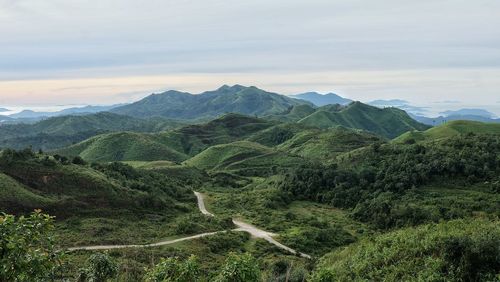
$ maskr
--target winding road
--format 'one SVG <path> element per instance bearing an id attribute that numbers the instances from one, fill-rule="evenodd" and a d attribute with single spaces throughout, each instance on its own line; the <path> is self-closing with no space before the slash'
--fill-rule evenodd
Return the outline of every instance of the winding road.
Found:
<path id="1" fill-rule="evenodd" d="M 225 232 L 227 231 L 218 231 L 216 232 L 210 232 L 169 240 L 159 242 L 150 244 L 134 245 L 108 245 L 88 246 L 68 248 L 68 251 L 87 250 L 107 250 L 111 249 L 134 248 L 142 248 L 162 246 L 199 238 Z M 239 220 L 233 219 L 233 223 L 238 227 L 234 231 L 248 232 L 252 237 L 263 239 L 276 246 L 293 254 L 298 254 L 302 257 L 310 259 L 311 256 L 297 251 L 280 243 L 273 238 L 276 234 L 271 233 Z M 206 208 L 203 194 L 195 191 L 194 193 L 197 198 L 198 207 L 201 213 L 207 216 L 214 216 L 214 214 L 210 213 Z"/>

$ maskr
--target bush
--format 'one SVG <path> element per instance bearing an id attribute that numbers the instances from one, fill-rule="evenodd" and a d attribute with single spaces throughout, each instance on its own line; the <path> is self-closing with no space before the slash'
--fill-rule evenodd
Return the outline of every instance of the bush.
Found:
<path id="1" fill-rule="evenodd" d="M 12 215 L 8 215 L 4 214 L 0 215 L 0 281 L 48 281 L 56 278 L 56 274 L 61 268 L 60 259 L 62 254 L 56 251 L 53 233 L 54 227 L 53 222 L 53 218 L 38 210 L 27 217 L 22 216 L 17 218 Z"/>
<path id="2" fill-rule="evenodd" d="M 102 253 L 97 253 L 90 256 L 86 263 L 86 267 L 80 270 L 79 276 L 76 281 L 83 282 L 103 282 L 107 281 L 112 278 L 116 277 L 118 273 L 118 267 L 116 263 L 106 254 Z"/>
<path id="3" fill-rule="evenodd" d="M 432 224 L 390 232 L 371 239 L 367 239 L 343 249 L 332 253 L 324 257 L 313 274 L 311 281 L 439 281 L 496 281 L 500 272 L 500 222 L 476 219 L 472 220 L 457 220 L 436 224 Z"/>
<path id="4" fill-rule="evenodd" d="M 217 282 L 257 282 L 261 280 L 261 275 L 258 263 L 256 259 L 251 255 L 247 253 L 243 254 L 230 253 L 226 259 L 225 263 L 219 271 L 217 276 L 215 280 Z"/>
<path id="5" fill-rule="evenodd" d="M 200 281 L 200 266 L 196 256 L 193 255 L 184 261 L 181 261 L 177 258 L 162 258 L 160 262 L 152 268 L 147 270 L 145 277 L 145 281 L 150 282 L 161 282 L 165 281 L 178 282 L 185 282 Z"/>

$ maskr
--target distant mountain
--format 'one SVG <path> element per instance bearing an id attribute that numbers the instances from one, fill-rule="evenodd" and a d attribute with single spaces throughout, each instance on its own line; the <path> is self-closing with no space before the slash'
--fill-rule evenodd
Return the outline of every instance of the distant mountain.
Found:
<path id="1" fill-rule="evenodd" d="M 405 111 L 395 108 L 385 108 L 383 109 L 358 102 L 354 102 L 346 106 L 341 107 L 333 105 L 329 105 L 318 108 L 315 112 L 297 121 L 298 123 L 319 128 L 329 128 L 339 126 L 350 128 L 360 129 L 372 132 L 388 138 L 393 138 L 409 130 L 426 130 L 428 126 L 418 122 L 411 118 Z"/>
<path id="2" fill-rule="evenodd" d="M 427 113 L 427 107 L 423 107 L 415 106 L 411 105 L 408 101 L 399 99 L 394 99 L 386 100 L 378 99 L 380 100 L 375 100 L 368 103 L 370 105 L 381 108 L 391 107 L 395 107 L 403 110 L 410 114 L 419 115 L 419 116 L 423 116 L 426 111 Z"/>
<path id="3" fill-rule="evenodd" d="M 299 99 L 311 102 L 312 103 L 317 106 L 322 106 L 330 104 L 339 104 L 344 105 L 348 104 L 352 102 L 352 100 L 345 98 L 342 97 L 334 93 L 322 94 L 320 94 L 316 92 L 306 92 L 308 93 L 304 93 L 295 95 L 292 95 L 288 96 L 297 99 Z"/>
<path id="4" fill-rule="evenodd" d="M 273 114 L 282 112 L 293 106 L 303 104 L 310 104 L 308 102 L 291 98 L 262 90 L 253 86 L 249 87 L 239 85 L 229 86 L 225 85 L 216 90 L 204 92 L 196 95 L 185 92 L 181 92 L 172 90 L 159 94 L 153 94 L 137 102 L 110 110 L 115 113 L 139 117 L 148 117 L 157 116 L 181 119 L 209 119 L 218 117 L 226 113 L 236 113 L 253 116 L 259 116 Z"/>
<path id="5" fill-rule="evenodd" d="M 1 116 L 0 114 L 0 124 L 5 122 L 10 121 L 13 119 L 7 116 Z"/>
<path id="6" fill-rule="evenodd" d="M 94 106 L 74 107 L 54 112 L 38 112 L 30 110 L 24 110 L 20 112 L 15 114 L 9 115 L 9 117 L 16 119 L 28 119 L 52 117 L 67 115 L 89 114 L 108 111 L 114 108 L 125 105 L 123 104 L 115 104 L 117 105 L 103 106 Z"/>
<path id="7" fill-rule="evenodd" d="M 450 111 L 446 111 L 439 113 L 446 117 L 451 116 L 478 116 L 493 119 L 491 118 L 495 118 L 494 114 L 486 110 L 482 109 L 459 109 L 461 110 Z"/>
<path id="8" fill-rule="evenodd" d="M 156 132 L 179 127 L 184 124 L 178 121 L 163 119 L 142 119 L 105 112 L 95 114 L 76 116 L 72 116 L 74 115 L 49 118 L 33 124 L 5 124 L 0 126 L 0 148 L 12 148 L 19 149 L 31 146 L 35 149 L 41 149 L 48 150 L 71 145 L 72 143 L 79 142 L 93 136 L 107 132 L 122 131 Z"/>
<path id="9" fill-rule="evenodd" d="M 7 112 L 11 110 L 4 108 L 0 108 L 0 112 Z"/>
<path id="10" fill-rule="evenodd" d="M 433 126 L 437 126 L 445 123 L 451 121 L 460 120 L 475 121 L 489 123 L 500 123 L 500 119 L 495 119 L 477 115 L 459 115 L 441 116 L 433 118 L 425 117 L 416 115 L 412 115 L 413 118 L 418 121 L 425 124 Z"/>

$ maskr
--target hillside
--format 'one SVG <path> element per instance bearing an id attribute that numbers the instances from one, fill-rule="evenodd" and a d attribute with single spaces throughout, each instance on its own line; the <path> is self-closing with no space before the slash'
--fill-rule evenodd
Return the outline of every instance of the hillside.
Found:
<path id="1" fill-rule="evenodd" d="M 451 121 L 435 127 L 429 129 L 425 131 L 413 131 L 407 132 L 398 137 L 393 140 L 393 142 L 400 143 L 418 141 L 424 141 L 440 139 L 454 136 L 462 134 L 467 134 L 471 133 L 478 134 L 500 134 L 500 124 L 492 123 L 487 123 L 472 121 L 459 120 L 457 121 Z"/>
<path id="2" fill-rule="evenodd" d="M 267 128 L 275 124 L 275 123 L 256 118 L 235 114 L 228 114 L 204 124 L 186 126 L 181 128 L 161 133 L 151 134 L 123 132 L 100 135 L 82 142 L 53 152 L 59 154 L 69 156 L 74 156 L 78 155 L 89 161 L 146 161 L 167 160 L 177 162 L 182 161 L 197 154 L 210 146 L 220 144 L 227 143 L 243 139 L 254 133 Z"/>
<path id="3" fill-rule="evenodd" d="M 252 86 L 248 87 L 239 85 L 229 86 L 225 85 L 216 90 L 204 92 L 196 95 L 184 92 L 175 91 L 171 90 L 160 94 L 154 94 L 134 103 L 110 110 L 115 113 L 139 117 L 147 117 L 158 116 L 170 118 L 185 119 L 206 119 L 215 118 L 223 114 L 232 112 L 246 115 L 259 116 L 273 114 L 282 112 L 295 105 L 304 104 L 308 104 L 308 102 L 294 99 L 274 93 L 268 92 Z"/>
<path id="4" fill-rule="evenodd" d="M 303 131 L 297 134 L 277 147 L 281 150 L 310 159 L 319 160 L 333 161 L 336 156 L 342 153 L 347 152 L 376 143 L 384 142 L 383 139 L 374 134 L 367 132 L 340 127 L 327 129 L 311 129 Z"/>
<path id="5" fill-rule="evenodd" d="M 187 156 L 171 148 L 161 140 L 159 134 L 151 134 L 127 132 L 119 132 L 106 134 L 96 136 L 77 144 L 61 149 L 53 151 L 52 153 L 68 156 L 79 156 L 88 161 L 100 161 L 104 162 L 113 161 L 148 161 L 167 160 L 177 162 L 184 160 Z"/>
<path id="6" fill-rule="evenodd" d="M 278 168 L 283 169 L 302 165 L 306 162 L 299 157 L 290 155 L 284 152 L 272 149 L 268 147 L 255 143 L 247 141 L 240 141 L 231 143 L 219 145 L 210 147 L 194 157 L 186 161 L 184 164 L 202 169 L 206 169 L 218 171 L 225 171 L 248 176 L 264 176 L 277 173 Z"/>
<path id="7" fill-rule="evenodd" d="M 414 130 L 425 130 L 429 127 L 414 120 L 404 111 L 394 108 L 386 108 L 382 109 L 364 104 L 360 102 L 354 102 L 343 108 L 327 106 L 319 108 L 312 114 L 298 121 L 301 124 L 323 128 L 335 127 L 340 125 L 349 128 L 361 129 L 375 133 L 388 138 L 393 138 L 407 131 Z"/>
<path id="8" fill-rule="evenodd" d="M 312 281 L 363 281 L 367 280 L 380 281 L 496 281 L 500 267 L 498 259 L 498 248 L 493 246 L 500 246 L 500 225 L 498 221 L 479 220 L 459 220 L 405 229 L 392 232 L 359 242 L 325 256 L 321 260 L 313 276 Z"/>
<path id="9" fill-rule="evenodd" d="M 107 132 L 124 131 L 147 132 L 157 132 L 180 127 L 183 123 L 175 120 L 159 119 L 142 119 L 105 112 L 100 113 L 88 115 L 68 116 L 55 117 L 43 120 L 33 124 L 20 124 L 4 125 L 0 126 L 0 147 L 7 148 L 21 149 L 31 146 L 35 149 L 49 150 L 66 146 L 86 139 L 93 136 Z"/>
<path id="10" fill-rule="evenodd" d="M 293 95 L 288 96 L 296 99 L 300 99 L 311 102 L 312 103 L 317 106 L 322 106 L 330 104 L 335 104 L 346 105 L 352 102 L 352 100 L 344 98 L 334 93 L 322 94 L 320 94 L 316 92 L 308 92 L 304 93 L 295 95 Z"/>

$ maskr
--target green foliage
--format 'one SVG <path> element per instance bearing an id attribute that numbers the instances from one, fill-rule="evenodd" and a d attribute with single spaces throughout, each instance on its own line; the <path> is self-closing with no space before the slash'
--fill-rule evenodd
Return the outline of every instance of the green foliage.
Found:
<path id="1" fill-rule="evenodd" d="M 370 221 L 375 217 L 382 219 L 377 225 L 383 228 L 388 228 L 401 225 L 389 216 L 394 199 L 414 188 L 431 183 L 437 179 L 441 180 L 448 179 L 460 180 L 469 184 L 493 180 L 500 170 L 500 160 L 497 155 L 500 150 L 500 137 L 491 135 L 461 135 L 431 143 L 413 144 L 387 144 L 378 148 L 366 148 L 350 156 L 346 156 L 339 165 L 332 165 L 328 167 L 303 167 L 290 172 L 280 181 L 279 186 L 282 190 L 289 192 L 298 198 L 330 203 L 337 207 L 352 208 L 358 205 L 354 214 L 359 220 Z M 404 211 L 400 218 L 407 217 L 407 223 L 416 224 L 426 221 L 425 212 L 417 208 L 413 210 L 408 209 Z M 384 194 L 379 192 L 391 192 Z"/>
<path id="2" fill-rule="evenodd" d="M 344 249 L 331 253 L 322 259 L 312 277 L 311 281 L 364 281 L 368 280 L 381 281 L 496 281 L 500 272 L 500 225 L 498 221 L 477 220 L 459 220 L 436 224 L 426 225 L 392 232 L 359 242 Z"/>
<path id="3" fill-rule="evenodd" d="M 108 281 L 113 278 L 117 276 L 118 272 L 118 266 L 107 254 L 103 253 L 95 253 L 88 258 L 86 264 L 85 268 L 81 269 L 79 275 L 77 279 L 78 282 L 103 282 Z"/>
<path id="4" fill-rule="evenodd" d="M 214 281 L 221 282 L 255 282 L 260 281 L 261 277 L 258 261 L 250 254 L 246 253 L 242 254 L 233 253 L 229 253 L 224 265 L 223 265 Z"/>
<path id="5" fill-rule="evenodd" d="M 21 216 L 17 218 L 15 216 L 4 214 L 0 216 L 0 281 L 48 281 L 56 278 L 60 267 L 60 259 L 62 254 L 57 252 L 53 235 L 54 226 L 53 223 L 53 218 L 38 211 L 36 211 L 29 216 Z"/>
<path id="6" fill-rule="evenodd" d="M 345 107 L 341 107 L 329 105 L 319 108 L 312 114 L 302 119 L 298 122 L 305 125 L 323 128 L 329 128 L 339 126 L 351 128 L 361 129 L 375 133 L 388 138 L 394 138 L 407 131 L 414 130 L 425 130 L 429 127 L 414 120 L 404 111 L 394 108 L 388 108 L 382 109 L 364 104 L 360 102 L 354 102 Z"/>
<path id="7" fill-rule="evenodd" d="M 144 279 L 148 282 L 186 282 L 199 281 L 201 277 L 200 266 L 197 258 L 192 254 L 187 260 L 181 261 L 177 258 L 162 258 L 160 262 L 152 268 L 148 269 Z"/>
<path id="8" fill-rule="evenodd" d="M 204 237 L 200 240 L 210 249 L 211 252 L 216 253 L 224 253 L 230 250 L 234 250 L 238 249 L 242 250 L 242 242 L 246 242 L 250 239 L 250 235 L 248 233 L 244 232 L 229 231 L 227 232 L 221 233 L 210 236 Z"/>

